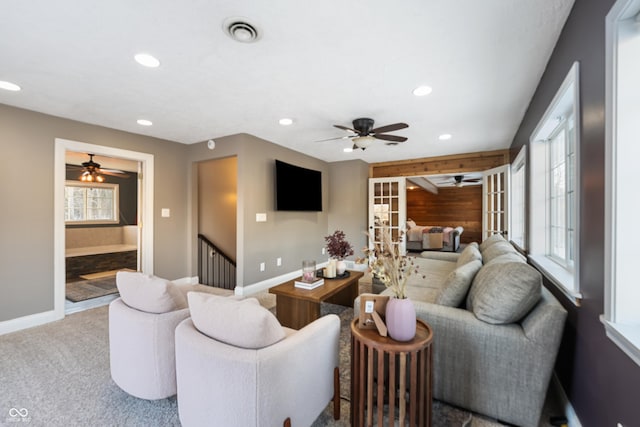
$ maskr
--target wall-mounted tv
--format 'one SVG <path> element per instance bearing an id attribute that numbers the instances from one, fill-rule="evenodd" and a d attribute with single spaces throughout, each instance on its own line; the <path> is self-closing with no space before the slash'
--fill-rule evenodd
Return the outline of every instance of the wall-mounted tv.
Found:
<path id="1" fill-rule="evenodd" d="M 275 209 L 278 211 L 322 211 L 322 175 L 320 171 L 313 170 L 289 164 L 279 160 L 275 160 Z"/>

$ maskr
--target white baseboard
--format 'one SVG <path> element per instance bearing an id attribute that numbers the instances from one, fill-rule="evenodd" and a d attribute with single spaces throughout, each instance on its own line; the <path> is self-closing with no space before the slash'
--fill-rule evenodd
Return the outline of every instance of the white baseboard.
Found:
<path id="1" fill-rule="evenodd" d="M 234 290 L 235 295 L 242 296 L 251 295 L 268 289 L 272 287 L 294 279 L 298 277 L 302 274 L 301 270 L 297 270 L 262 281 L 240 287 L 236 286 Z M 321 268 L 327 265 L 327 261 L 316 265 L 316 268 Z"/>
<path id="2" fill-rule="evenodd" d="M 198 276 L 194 276 L 192 277 L 185 277 L 174 280 L 172 280 L 172 282 L 178 285 L 189 285 L 198 284 L 199 282 L 199 278 Z"/>
<path id="3" fill-rule="evenodd" d="M 292 280 L 300 276 L 302 271 L 297 270 L 292 272 L 288 273 L 275 277 L 266 280 L 241 287 L 237 286 L 234 288 L 235 295 L 241 296 L 245 296 L 254 294 L 263 291 L 287 281 Z"/>
<path id="4" fill-rule="evenodd" d="M 46 311 L 47 312 L 38 313 L 0 322 L 0 335 L 6 334 L 52 322 L 64 318 L 64 313 L 59 313 L 54 310 Z"/>
<path id="5" fill-rule="evenodd" d="M 564 412 L 563 414 L 566 418 L 568 422 L 568 427 L 583 427 L 563 388 L 555 372 L 554 371 L 550 387 L 552 387 L 553 391 L 560 401 Z"/>

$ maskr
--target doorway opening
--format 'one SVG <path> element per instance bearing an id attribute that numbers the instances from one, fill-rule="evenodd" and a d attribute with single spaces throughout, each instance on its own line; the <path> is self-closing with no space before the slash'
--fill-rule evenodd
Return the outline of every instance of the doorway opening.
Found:
<path id="1" fill-rule="evenodd" d="M 99 296 L 101 287 L 109 288 L 110 284 L 103 276 L 113 273 L 107 266 L 112 265 L 114 270 L 125 268 L 141 271 L 147 274 L 153 274 L 153 155 L 74 141 L 56 139 L 55 152 L 54 274 L 55 280 L 54 311 L 61 317 L 69 313 L 107 304 L 118 296 L 113 289 L 105 295 Z M 78 156 L 87 162 L 89 152 L 99 159 L 105 171 L 120 171 L 120 186 L 113 182 L 106 186 L 88 185 L 79 185 L 78 175 L 83 174 L 82 162 L 77 161 Z M 127 193 L 124 209 L 110 205 L 108 201 L 90 200 L 90 208 L 102 208 L 101 213 L 89 213 L 89 221 L 81 221 L 87 216 L 83 188 L 97 189 L 100 196 L 107 196 L 122 192 Z M 69 301 L 67 284 L 75 278 L 89 280 L 89 286 L 73 295 L 78 302 Z M 96 298 L 82 299 L 84 291 L 95 291 Z M 113 198 L 111 203 L 122 204 L 122 197 Z M 98 267 L 87 265 L 98 260 L 104 265 Z M 73 163 L 80 163 L 80 170 L 74 167 Z M 76 198 L 69 195 L 74 191 L 78 193 Z M 136 184 L 122 184 L 131 180 Z M 69 256 L 78 258 L 71 262 Z M 114 211 L 109 215 L 109 207 Z"/>

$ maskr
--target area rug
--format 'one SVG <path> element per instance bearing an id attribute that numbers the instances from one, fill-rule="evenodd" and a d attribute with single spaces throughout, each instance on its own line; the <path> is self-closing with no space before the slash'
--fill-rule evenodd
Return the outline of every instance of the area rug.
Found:
<path id="1" fill-rule="evenodd" d="M 66 289 L 65 293 L 66 299 L 75 303 L 78 302 L 107 295 L 114 294 L 118 292 L 116 285 L 115 275 L 104 279 L 84 280 L 66 283 Z"/>

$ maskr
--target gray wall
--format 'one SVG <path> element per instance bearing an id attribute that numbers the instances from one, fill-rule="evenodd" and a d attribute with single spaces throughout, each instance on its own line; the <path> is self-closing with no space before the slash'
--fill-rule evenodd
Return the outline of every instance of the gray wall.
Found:
<path id="1" fill-rule="evenodd" d="M 615 426 L 619 422 L 626 426 L 638 426 L 638 386 L 640 382 L 640 368 L 605 336 L 604 328 L 599 319 L 604 310 L 604 170 L 605 136 L 604 110 L 605 104 L 605 17 L 614 2 L 613 0 L 576 0 L 575 4 L 543 76 L 512 144 L 512 154 L 516 153 L 526 143 L 574 61 L 580 61 L 581 133 L 580 150 L 580 265 L 581 290 L 584 296 L 581 307 L 576 307 L 561 295 L 556 295 L 570 313 L 556 367 L 556 371 L 580 420 L 585 427 Z"/>
<path id="2" fill-rule="evenodd" d="M 354 247 L 354 255 L 347 259 L 353 259 L 364 256 L 362 250 L 367 244 L 367 238 L 364 234 L 367 230 L 368 204 L 368 186 L 369 166 L 366 162 L 357 160 L 329 163 L 330 187 L 329 195 L 330 211 L 329 222 L 327 235 L 338 229 L 344 231 L 347 239 Z"/>
<path id="3" fill-rule="evenodd" d="M 54 139 L 59 138 L 153 154 L 155 161 L 154 263 L 156 274 L 172 279 L 188 276 L 188 236 L 184 226 L 187 222 L 187 172 L 184 145 L 164 140 L 137 135 L 6 106 L 0 104 L 0 180 L 2 203 L 0 214 L 1 239 L 0 246 L 0 322 L 54 309 L 54 220 Z M 171 208 L 171 218 L 159 218 L 162 207 Z"/>
<path id="4" fill-rule="evenodd" d="M 315 259 L 319 262 L 326 258 L 321 252 L 328 229 L 329 207 L 329 167 L 327 163 L 300 153 L 247 134 L 240 134 L 216 139 L 216 150 L 208 150 L 205 142 L 188 146 L 188 161 L 193 168 L 193 163 L 207 159 L 220 158 L 234 155 L 238 155 L 238 213 L 237 234 L 238 276 L 239 286 L 245 286 L 300 269 L 302 259 Z M 323 212 L 275 212 L 274 193 L 275 163 L 276 159 L 307 168 L 322 171 L 323 199 Z M 192 272 L 197 271 L 194 241 L 192 245 Z M 256 222 L 256 213 L 267 213 L 267 222 Z M 197 194 L 197 179 L 191 179 L 191 194 Z M 192 215 L 198 212 L 194 196 L 192 203 Z M 266 267 L 264 272 L 259 272 L 259 265 L 263 261 Z M 282 258 L 282 266 L 276 267 L 276 261 L 278 257 Z"/>
<path id="5" fill-rule="evenodd" d="M 237 259 L 236 252 L 237 196 L 237 158 L 236 156 L 196 163 L 198 180 L 198 225 L 197 232 L 203 235 L 234 261 Z"/>

